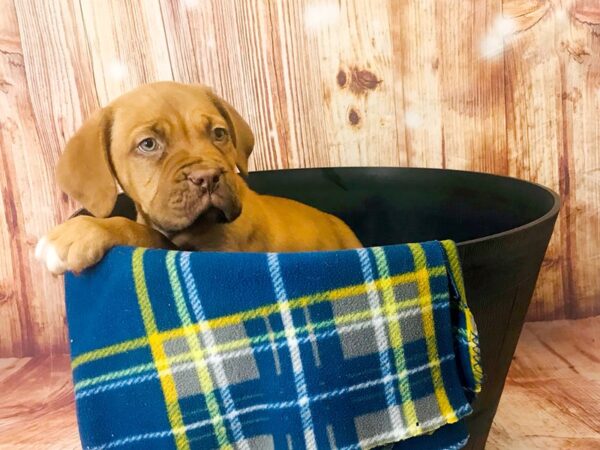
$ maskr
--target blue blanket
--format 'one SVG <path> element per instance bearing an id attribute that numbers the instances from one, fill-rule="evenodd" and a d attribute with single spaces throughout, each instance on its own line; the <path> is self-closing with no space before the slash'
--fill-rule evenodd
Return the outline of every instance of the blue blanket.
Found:
<path id="1" fill-rule="evenodd" d="M 466 303 L 455 243 L 445 241 L 330 252 L 274 254 L 181 252 L 122 247 L 111 250 L 101 263 L 78 276 L 66 276 L 66 298 L 78 419 L 83 448 L 196 449 L 223 448 L 256 449 L 363 449 L 392 444 L 394 448 L 462 448 L 467 438 L 463 418 L 471 412 L 470 402 L 482 384 L 475 324 Z"/>

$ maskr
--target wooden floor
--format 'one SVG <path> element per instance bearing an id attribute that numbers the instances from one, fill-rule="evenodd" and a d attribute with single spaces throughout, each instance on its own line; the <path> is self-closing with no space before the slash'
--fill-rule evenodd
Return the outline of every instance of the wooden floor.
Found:
<path id="1" fill-rule="evenodd" d="M 593 318 L 574 321 L 541 322 L 526 324 L 511 369 L 488 444 L 487 450 L 576 449 L 580 450 L 600 449 L 600 316 Z M 0 359 L 0 449 L 53 449 L 60 450 L 80 448 L 77 433 L 72 390 L 67 355 L 41 358 Z"/>
<path id="2" fill-rule="evenodd" d="M 600 449 L 600 315 L 593 318 L 573 321 L 538 322 L 526 324 L 517 349 L 488 443 L 487 450 L 577 449 L 582 450 Z"/>
<path id="3" fill-rule="evenodd" d="M 69 368 L 69 359 L 67 355 L 39 358 L 0 359 L 0 450 L 53 449 L 57 450 L 80 449 L 74 406 L 73 388 Z"/>

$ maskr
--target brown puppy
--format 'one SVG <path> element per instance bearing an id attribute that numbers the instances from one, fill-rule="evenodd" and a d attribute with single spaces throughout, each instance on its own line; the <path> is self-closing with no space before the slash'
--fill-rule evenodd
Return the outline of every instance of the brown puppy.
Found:
<path id="1" fill-rule="evenodd" d="M 110 248 L 117 245 L 223 251 L 271 251 L 276 252 L 328 250 L 360 247 L 360 243 L 352 231 L 338 218 L 292 200 L 258 194 L 249 189 L 242 177 L 247 174 L 248 159 L 254 145 L 254 137 L 248 125 L 232 107 L 203 86 L 161 82 L 143 86 L 120 97 L 92 116 L 68 143 L 59 162 L 57 174 L 60 187 L 97 217 L 75 217 L 55 228 L 37 244 L 36 255 L 56 275 L 68 270 L 78 272 L 97 263 Z M 116 202 L 118 185 L 134 200 L 138 214 L 137 222 L 122 218 L 107 218 Z"/>

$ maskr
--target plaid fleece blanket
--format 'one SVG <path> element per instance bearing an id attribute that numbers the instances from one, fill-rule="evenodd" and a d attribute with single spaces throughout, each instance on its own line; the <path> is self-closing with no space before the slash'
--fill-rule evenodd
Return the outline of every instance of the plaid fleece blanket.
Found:
<path id="1" fill-rule="evenodd" d="M 78 420 L 83 448 L 192 449 L 366 449 L 388 444 L 388 448 L 460 449 L 467 441 L 463 418 L 471 412 L 470 400 L 480 388 L 481 380 L 476 329 L 466 302 L 455 243 L 445 241 L 341 251 L 277 254 L 181 252 L 122 247 L 111 250 L 100 264 L 78 276 L 66 276 L 66 299 Z"/>

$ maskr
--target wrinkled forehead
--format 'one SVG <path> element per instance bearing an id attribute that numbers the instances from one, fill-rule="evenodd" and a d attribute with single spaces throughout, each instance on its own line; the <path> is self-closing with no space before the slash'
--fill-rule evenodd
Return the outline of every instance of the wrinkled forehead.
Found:
<path id="1" fill-rule="evenodd" d="M 147 85 L 130 92 L 113 101 L 110 105 L 114 113 L 114 125 L 123 131 L 156 122 L 168 121 L 173 126 L 184 125 L 192 123 L 200 125 L 205 122 L 210 122 L 216 120 L 220 122 L 222 117 L 207 91 L 201 87 L 181 85 L 167 83 Z"/>

